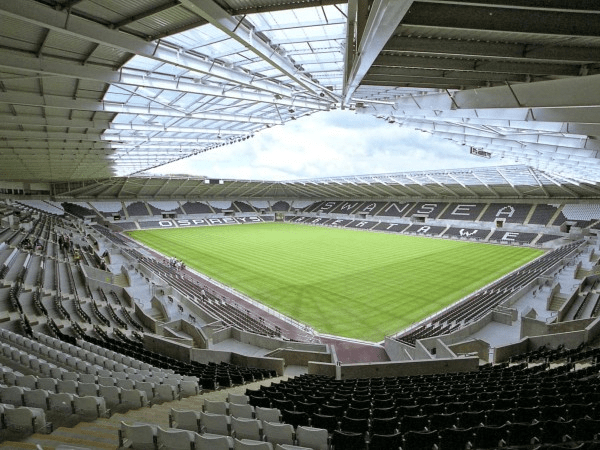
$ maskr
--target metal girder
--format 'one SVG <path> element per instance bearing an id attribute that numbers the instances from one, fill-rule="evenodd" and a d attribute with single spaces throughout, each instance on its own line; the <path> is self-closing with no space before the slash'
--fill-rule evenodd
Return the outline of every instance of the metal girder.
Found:
<path id="1" fill-rule="evenodd" d="M 498 127 L 509 128 L 516 132 L 525 131 L 531 133 L 536 131 L 542 133 L 561 133 L 584 137 L 600 135 L 600 124 L 563 122 L 544 122 L 540 120 L 513 120 L 509 118 L 502 118 L 515 112 L 515 110 L 462 110 L 471 113 L 481 114 L 481 117 L 475 117 L 469 114 L 469 117 L 460 117 L 461 110 L 450 111 L 418 110 L 420 111 L 405 111 L 402 117 L 408 122 L 425 120 L 443 123 L 448 125 L 465 126 L 470 126 L 479 125 L 487 127 Z M 496 118 L 492 118 L 487 112 L 494 111 Z"/>
<path id="2" fill-rule="evenodd" d="M 86 40 L 158 61 L 186 69 L 192 72 L 214 76 L 241 85 L 285 96 L 291 96 L 296 93 L 291 87 L 265 79 L 258 74 L 251 73 L 241 70 L 231 69 L 218 62 L 205 57 L 201 57 L 161 41 L 149 42 L 116 30 L 111 30 L 99 24 L 62 11 L 58 11 L 31 0 L 22 0 L 18 2 L 11 0 L 0 0 L 0 15 L 28 22 L 41 27 Z"/>
<path id="3" fill-rule="evenodd" d="M 518 74 L 568 76 L 574 77 L 580 75 L 580 65 L 551 62 L 517 62 L 502 60 L 469 59 L 461 58 L 433 58 L 409 55 L 394 55 L 382 54 L 375 59 L 368 73 L 384 73 L 388 70 L 399 68 L 415 68 L 430 69 L 449 72 L 447 76 L 460 78 L 460 72 L 485 72 L 501 74 Z"/>
<path id="4" fill-rule="evenodd" d="M 600 74 L 582 77 L 574 77 L 563 79 L 485 88 L 474 90 L 467 90 L 441 94 L 427 94 L 419 96 L 402 97 L 396 101 L 393 107 L 398 110 L 409 109 L 429 109 L 440 110 L 498 108 L 558 108 L 592 106 L 600 105 Z"/>
<path id="5" fill-rule="evenodd" d="M 0 67 L 38 74 L 42 76 L 57 75 L 72 78 L 90 80 L 116 85 L 123 85 L 181 92 L 210 96 L 228 98 L 253 102 L 260 102 L 313 109 L 314 110 L 328 110 L 332 102 L 319 99 L 304 99 L 300 97 L 293 98 L 277 96 L 243 88 L 239 89 L 225 89 L 221 87 L 195 82 L 192 77 L 182 78 L 175 78 L 171 76 L 150 75 L 146 72 L 132 69 L 122 69 L 117 71 L 96 65 L 84 65 L 52 57 L 36 58 L 22 53 L 0 49 Z"/>
<path id="6" fill-rule="evenodd" d="M 0 92 L 0 103 L 16 104 L 49 108 L 70 109 L 92 111 L 100 111 L 114 113 L 123 113 L 154 116 L 158 116 L 175 117 L 193 119 L 214 120 L 275 125 L 281 124 L 281 121 L 254 116 L 247 116 L 230 114 L 212 113 L 188 113 L 179 110 L 167 108 L 146 107 L 130 106 L 122 103 L 98 101 L 81 99 L 74 100 L 71 98 L 49 95 L 41 96 L 35 94 L 23 93 L 12 93 Z"/>
<path id="7" fill-rule="evenodd" d="M 17 117 L 9 114 L 0 114 L 0 127 L 4 125 L 28 125 L 57 128 L 81 128 L 102 130 L 108 128 L 112 125 L 109 120 L 101 120 L 97 119 L 93 120 L 79 119 L 70 119 L 66 117 L 63 117 L 47 115 L 45 117 L 19 114 Z M 162 127 L 160 131 L 165 131 Z"/>
<path id="8" fill-rule="evenodd" d="M 142 13 L 129 17 L 117 23 L 112 24 L 111 28 L 119 29 L 125 27 L 130 24 L 143 19 L 167 10 L 172 8 L 181 4 L 179 0 L 170 0 L 165 3 L 156 7 L 146 10 Z"/>
<path id="9" fill-rule="evenodd" d="M 600 152 L 600 143 L 586 138 L 575 138 L 556 136 L 546 137 L 540 134 L 530 135 L 524 133 L 498 132 L 484 131 L 479 129 L 452 124 L 444 123 L 438 123 L 430 121 L 407 120 L 402 123 L 412 127 L 444 136 L 443 133 L 455 135 L 467 135 L 489 140 L 489 142 L 514 142 L 521 146 L 526 145 L 541 151 L 565 152 L 567 153 L 578 150 L 588 152 L 589 156 L 596 157 L 599 150 Z"/>
<path id="10" fill-rule="evenodd" d="M 470 58 L 484 58 L 488 60 L 535 61 L 541 61 L 584 64 L 600 62 L 600 50 L 596 47 L 580 47 L 565 45 L 535 45 L 524 43 L 502 42 L 494 42 L 477 40 L 441 39 L 443 38 L 433 39 L 411 36 L 393 36 L 388 42 L 384 49 L 385 54 L 399 53 L 404 54 L 413 54 L 425 56 Z"/>
<path id="11" fill-rule="evenodd" d="M 393 67 L 372 66 L 370 70 L 363 79 L 363 86 L 370 85 L 396 86 L 407 84 L 414 84 L 416 87 L 435 84 L 453 86 L 468 86 L 487 87 L 489 82 L 494 85 L 503 84 L 507 82 L 526 82 L 528 75 L 520 73 L 479 72 L 470 70 L 452 71 L 437 68 L 433 66 L 429 68 Z"/>
<path id="12" fill-rule="evenodd" d="M 526 8 L 509 8 L 493 4 L 485 5 L 476 5 L 462 4 L 458 2 L 437 2 L 433 3 L 416 1 L 403 21 L 405 25 L 457 29 L 497 31 L 520 33 L 564 35 L 569 36 L 600 36 L 600 22 L 597 11 L 586 11 L 558 10 L 536 8 L 532 10 Z"/>
<path id="13" fill-rule="evenodd" d="M 219 6 L 211 0 L 180 0 L 187 9 L 204 18 L 214 26 L 255 54 L 271 66 L 278 70 L 296 83 L 301 87 L 316 96 L 323 92 L 335 101 L 337 97 L 327 90 L 321 87 L 301 72 L 300 68 L 295 66 L 287 57 L 281 55 L 259 36 L 254 34 L 254 30 L 246 25 L 243 18 L 239 19 L 235 19 Z"/>
<path id="14" fill-rule="evenodd" d="M 109 130 L 125 131 L 147 131 L 151 132 L 188 133 L 201 133 L 222 135 L 243 136 L 253 135 L 254 131 L 252 130 L 235 130 L 223 128 L 218 129 L 212 128 L 179 127 L 175 126 L 151 125 L 142 125 L 118 123 L 111 123 L 109 126 Z M 105 135 L 111 135 L 111 131 L 107 131 Z"/>
<path id="15" fill-rule="evenodd" d="M 360 41 L 356 41 L 357 37 L 352 35 L 352 39 L 347 41 L 346 45 L 351 46 L 355 52 L 351 55 L 351 62 L 347 60 L 346 65 L 349 69 L 344 80 L 343 97 L 343 104 L 347 105 L 370 67 L 398 26 L 413 3 L 413 0 L 374 0 L 371 6 L 366 24 Z M 359 10 L 356 14 L 362 14 Z"/>

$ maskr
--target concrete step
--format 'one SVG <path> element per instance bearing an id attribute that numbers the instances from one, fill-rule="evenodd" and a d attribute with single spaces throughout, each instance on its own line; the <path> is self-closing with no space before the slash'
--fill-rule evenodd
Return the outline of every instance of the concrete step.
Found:
<path id="1" fill-rule="evenodd" d="M 52 433 L 52 436 L 63 436 L 69 439 L 75 439 L 83 441 L 89 441 L 93 443 L 93 445 L 107 445 L 111 448 L 118 445 L 118 434 L 113 430 L 108 431 L 104 430 L 100 431 L 92 429 L 80 428 L 59 428 Z"/>
<path id="2" fill-rule="evenodd" d="M 116 435 L 107 442 L 96 441 L 89 439 L 81 438 L 77 435 L 73 436 L 63 433 L 58 434 L 56 432 L 47 435 L 35 434 L 25 440 L 26 443 L 32 443 L 40 445 L 44 450 L 56 448 L 57 446 L 67 444 L 77 447 L 81 447 L 93 450 L 116 450 L 118 447 L 118 436 Z"/>
<path id="3" fill-rule="evenodd" d="M 24 442 L 12 441 L 6 441 L 0 444 L 0 449 L 27 449 L 38 450 L 38 448 L 35 443 Z"/>

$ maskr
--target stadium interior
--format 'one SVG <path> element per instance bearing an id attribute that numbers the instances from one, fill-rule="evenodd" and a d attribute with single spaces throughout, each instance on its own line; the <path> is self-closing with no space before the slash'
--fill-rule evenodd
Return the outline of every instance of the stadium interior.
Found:
<path id="1" fill-rule="evenodd" d="M 0 253 L 0 449 L 256 449 L 275 450 L 561 448 L 597 449 L 600 445 L 600 113 L 600 7 L 586 0 L 346 0 L 0 0 Z M 267 222 L 290 222 L 295 224 L 540 249 L 543 255 L 429 316 L 374 343 L 323 334 L 133 240 L 126 231 L 202 227 L 251 226 Z M 289 181 L 245 180 L 184 175 L 156 176 L 149 170 L 250 139 L 264 130 L 299 118 L 340 109 L 376 116 L 390 126 L 417 129 L 454 143 L 465 155 L 511 163 L 479 168 L 359 175 Z"/>

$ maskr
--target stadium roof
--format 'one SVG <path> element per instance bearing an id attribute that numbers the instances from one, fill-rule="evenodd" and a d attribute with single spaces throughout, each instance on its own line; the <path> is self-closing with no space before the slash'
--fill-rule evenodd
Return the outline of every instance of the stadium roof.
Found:
<path id="1" fill-rule="evenodd" d="M 463 169 L 372 175 L 289 181 L 225 180 L 183 176 L 158 177 L 150 176 L 115 177 L 99 181 L 54 183 L 51 192 L 53 199 L 110 200 L 116 199 L 127 200 L 144 199 L 165 200 L 182 198 L 215 199 L 241 198 L 246 199 L 322 199 L 326 200 L 345 199 L 407 199 L 422 198 L 456 200 L 492 200 L 506 198 L 528 200 L 532 199 L 557 200 L 582 200 L 600 197 L 600 187 L 561 176 L 550 174 L 525 166 L 505 166 L 473 169 Z"/>
<path id="2" fill-rule="evenodd" d="M 419 0 L 351 0 L 347 3 L 330 0 L 0 0 L 0 180 L 63 182 L 105 180 L 114 176 L 127 176 L 189 156 L 246 139 L 268 127 L 333 108 L 349 108 L 399 125 L 423 130 L 464 145 L 465 151 L 486 157 L 494 154 L 540 170 L 554 180 L 565 179 L 592 185 L 600 180 L 600 107 L 600 6 L 587 0 Z M 340 177 L 335 183 L 346 183 L 350 193 L 353 180 Z M 276 182 L 278 189 L 300 185 Z M 313 184 L 323 186 L 327 181 L 319 180 Z"/>

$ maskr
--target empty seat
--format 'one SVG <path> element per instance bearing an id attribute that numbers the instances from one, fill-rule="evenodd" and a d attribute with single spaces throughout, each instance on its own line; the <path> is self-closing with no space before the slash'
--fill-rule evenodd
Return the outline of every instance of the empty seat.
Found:
<path id="1" fill-rule="evenodd" d="M 230 435 L 230 417 L 226 415 L 209 413 L 205 412 L 200 412 L 200 417 L 201 433 L 207 433 L 223 435 Z"/>
<path id="2" fill-rule="evenodd" d="M 24 402 L 25 406 L 39 408 L 44 410 L 49 409 L 49 392 L 45 390 L 41 389 L 35 389 L 33 390 L 28 390 L 24 392 Z"/>
<path id="3" fill-rule="evenodd" d="M 137 450 L 155 450 L 156 446 L 155 442 L 157 433 L 156 427 L 148 424 L 132 424 L 130 425 L 124 422 L 121 422 L 119 432 L 119 447 L 124 448 L 131 448 Z"/>
<path id="4" fill-rule="evenodd" d="M 142 407 L 147 406 L 148 402 L 145 392 L 134 389 L 121 389 L 121 404 L 130 408 L 138 408 Z"/>
<path id="5" fill-rule="evenodd" d="M 398 431 L 397 433 L 387 434 L 372 434 L 369 444 L 369 450 L 398 450 L 403 444 L 402 436 Z"/>
<path id="6" fill-rule="evenodd" d="M 23 396 L 24 388 L 17 386 L 7 386 L 0 388 L 0 402 L 15 406 L 23 406 Z"/>
<path id="7" fill-rule="evenodd" d="M 104 417 L 107 415 L 107 411 L 106 404 L 104 398 L 100 397 L 92 396 L 83 396 L 85 397 L 74 396 L 74 403 L 73 401 L 74 410 L 77 414 L 81 415 L 87 418 L 94 418 Z"/>
<path id="8" fill-rule="evenodd" d="M 286 424 L 275 422 L 276 423 L 267 422 L 263 422 L 263 432 L 265 440 L 274 444 L 294 444 L 294 429 L 291 424 Z"/>
<path id="9" fill-rule="evenodd" d="M 73 394 L 65 393 L 50 393 L 49 396 L 49 405 L 51 410 L 58 412 L 65 415 L 69 415 L 73 413 Z"/>
<path id="10" fill-rule="evenodd" d="M 182 397 L 186 397 L 200 394 L 201 390 L 198 385 L 198 381 L 191 381 L 181 380 L 179 385 L 180 389 L 180 394 Z"/>
<path id="11" fill-rule="evenodd" d="M 58 380 L 57 385 L 57 392 L 62 393 L 77 394 L 77 392 L 78 382 L 73 380 Z"/>
<path id="12" fill-rule="evenodd" d="M 238 404 L 249 404 L 249 398 L 247 395 L 243 394 L 239 394 L 229 393 L 227 398 L 227 402 L 231 404 L 231 403 Z"/>
<path id="13" fill-rule="evenodd" d="M 429 450 L 438 448 L 440 444 L 439 436 L 437 431 L 410 431 L 403 434 L 403 441 L 402 450 Z"/>
<path id="14" fill-rule="evenodd" d="M 255 409 L 255 415 L 257 419 L 262 421 L 262 422 L 266 421 L 273 422 L 281 422 L 281 412 L 276 408 L 265 408 L 257 406 Z"/>
<path id="15" fill-rule="evenodd" d="M 273 446 L 271 443 L 248 439 L 239 440 L 234 438 L 234 450 L 273 450 Z"/>
<path id="16" fill-rule="evenodd" d="M 169 421 L 170 427 L 180 429 L 192 431 L 196 432 L 200 432 L 200 413 L 192 410 L 179 410 L 171 408 L 169 415 Z"/>
<path id="17" fill-rule="evenodd" d="M 231 437 L 227 436 L 205 433 L 201 435 L 196 433 L 195 436 L 195 450 L 228 450 L 233 447 L 234 443 L 233 439 Z"/>
<path id="18" fill-rule="evenodd" d="M 113 386 L 108 386 L 98 385 L 98 395 L 105 399 L 106 404 L 107 408 L 111 409 L 120 404 L 121 400 L 120 398 L 121 394 L 120 388 Z"/>
<path id="19" fill-rule="evenodd" d="M 12 431 L 20 433 L 26 433 L 49 432 L 53 431 L 50 423 L 46 423 L 45 414 L 43 410 L 38 408 L 23 407 L 22 407 L 4 409 L 4 417 L 6 428 Z"/>
<path id="20" fill-rule="evenodd" d="M 348 449 L 357 450 L 362 450 L 366 449 L 366 444 L 365 437 L 363 433 L 359 433 L 335 430 L 332 436 L 331 442 L 334 450 L 344 450 Z"/>
<path id="21" fill-rule="evenodd" d="M 247 419 L 241 418 L 231 417 L 231 435 L 235 438 L 240 439 L 261 440 L 262 436 L 261 428 L 261 424 L 259 420 L 253 419 Z"/>
<path id="22" fill-rule="evenodd" d="M 164 429 L 159 426 L 157 428 L 157 443 L 158 449 L 173 450 L 191 450 L 193 447 L 195 439 L 195 433 L 191 431 L 178 429 Z"/>
<path id="23" fill-rule="evenodd" d="M 177 394 L 176 387 L 172 385 L 168 384 L 159 384 L 155 385 L 154 394 L 154 402 L 162 402 L 173 401 L 177 399 Z"/>
<path id="24" fill-rule="evenodd" d="M 296 430 L 297 445 L 311 448 L 315 450 L 328 450 L 329 434 L 326 429 L 302 426 L 298 426 Z"/>
<path id="25" fill-rule="evenodd" d="M 298 411 L 282 410 L 282 422 L 290 424 L 295 428 L 300 425 L 307 426 L 309 425 L 309 415 L 305 412 Z"/>
<path id="26" fill-rule="evenodd" d="M 36 377 L 32 375 L 22 375 L 24 376 L 17 377 L 15 380 L 15 385 L 29 389 L 36 389 L 37 387 L 37 377 Z"/>
<path id="27" fill-rule="evenodd" d="M 479 427 L 475 429 L 474 447 L 487 449 L 492 448 L 498 448 L 506 445 L 508 438 L 508 433 L 507 424 L 499 426 L 487 426 Z"/>
<path id="28" fill-rule="evenodd" d="M 83 383 L 79 382 L 77 392 L 79 396 L 98 396 L 98 385 L 93 383 Z"/>
<path id="29" fill-rule="evenodd" d="M 254 407 L 249 404 L 243 404 L 229 403 L 229 414 L 234 417 L 248 418 L 251 419 L 255 417 Z"/>

